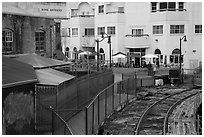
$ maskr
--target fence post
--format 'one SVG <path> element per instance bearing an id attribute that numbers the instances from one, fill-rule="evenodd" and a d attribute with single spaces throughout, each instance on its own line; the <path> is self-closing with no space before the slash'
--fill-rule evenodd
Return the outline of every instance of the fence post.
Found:
<path id="1" fill-rule="evenodd" d="M 129 79 L 128 77 L 126 85 L 127 87 L 127 102 L 128 100 L 128 96 L 129 84 Z"/>
<path id="2" fill-rule="evenodd" d="M 106 118 L 107 110 L 107 90 L 105 90 L 105 116 Z"/>
<path id="3" fill-rule="evenodd" d="M 119 96 L 119 105 L 121 105 L 121 97 L 122 85 L 123 81 L 122 81 L 118 84 L 120 85 Z"/>
<path id="4" fill-rule="evenodd" d="M 54 135 L 54 107 L 53 109 L 51 105 L 50 108 L 52 112 L 52 135 Z"/>
<path id="5" fill-rule="evenodd" d="M 88 135 L 88 109 L 89 108 L 85 107 L 85 134 Z"/>
<path id="6" fill-rule="evenodd" d="M 92 115 L 92 134 L 94 134 L 94 107 L 95 109 L 94 104 L 96 103 L 93 102 Z"/>
<path id="7" fill-rule="evenodd" d="M 99 95 L 98 98 L 98 125 L 100 125 L 100 104 Z"/>
<path id="8" fill-rule="evenodd" d="M 34 98 L 34 122 L 35 126 L 34 124 L 34 131 L 36 135 L 37 130 L 36 132 L 37 128 L 36 126 L 37 122 L 37 87 L 35 84 Z"/>
<path id="9" fill-rule="evenodd" d="M 141 88 L 142 86 L 142 77 L 141 79 Z"/>
<path id="10" fill-rule="evenodd" d="M 113 84 L 112 93 L 112 110 L 114 110 L 114 96 L 115 84 Z"/>

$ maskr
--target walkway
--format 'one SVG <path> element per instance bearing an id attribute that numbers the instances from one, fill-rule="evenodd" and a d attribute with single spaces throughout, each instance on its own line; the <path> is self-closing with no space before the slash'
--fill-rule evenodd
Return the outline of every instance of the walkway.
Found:
<path id="1" fill-rule="evenodd" d="M 85 111 L 82 111 L 80 112 L 73 117 L 67 122 L 72 131 L 74 135 L 85 135 Z M 114 102 L 115 106 L 118 106 L 119 102 L 119 96 L 117 95 L 115 95 L 115 99 Z M 121 101 L 124 103 L 126 101 L 127 97 L 127 96 L 128 95 L 125 94 L 121 95 Z M 110 103 L 112 99 L 111 95 L 107 100 L 108 104 L 107 103 L 108 108 L 106 109 L 111 109 L 112 106 L 108 103 Z M 101 100 L 100 102 L 101 108 L 100 106 L 101 110 L 100 112 L 102 112 L 104 108 L 102 107 L 105 107 L 101 105 L 103 105 L 105 100 Z M 133 95 L 129 95 L 128 99 L 129 98 L 133 98 L 134 97 Z M 91 116 L 89 116 L 90 118 L 88 119 L 91 119 Z"/>

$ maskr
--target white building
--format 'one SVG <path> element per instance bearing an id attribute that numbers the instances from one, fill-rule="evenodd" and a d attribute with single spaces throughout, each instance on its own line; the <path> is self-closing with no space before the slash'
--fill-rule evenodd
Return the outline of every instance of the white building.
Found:
<path id="1" fill-rule="evenodd" d="M 67 3 L 68 15 L 68 19 L 66 20 L 61 20 L 61 36 L 62 50 L 68 58 L 76 59 L 79 58 L 78 55 L 79 52 L 88 50 L 90 51 L 94 51 L 95 46 L 94 27 L 94 8 L 93 3 L 83 2 L 80 3 L 78 2 Z"/>
<path id="2" fill-rule="evenodd" d="M 88 21 L 92 27 L 94 26 L 95 37 L 93 37 L 91 44 L 86 44 L 93 46 L 95 42 L 94 39 L 100 38 L 101 31 L 111 35 L 111 50 L 112 54 L 119 52 L 127 53 L 127 59 L 128 63 L 133 63 L 137 67 L 141 67 L 144 62 L 143 55 L 148 54 L 158 54 L 159 58 L 158 60 L 160 64 L 172 64 L 179 65 L 180 49 L 180 41 L 184 67 L 184 68 L 197 68 L 202 61 L 202 2 L 99 2 L 95 3 L 93 21 Z M 71 23 L 74 19 L 70 18 L 70 28 L 74 28 L 83 29 L 79 31 L 79 35 L 82 37 L 85 26 L 89 26 L 86 21 L 82 20 Z M 107 42 L 107 38 L 100 43 L 100 52 L 105 52 L 105 60 L 109 60 L 109 46 Z M 70 37 L 70 40 L 66 44 L 69 48 L 73 47 L 73 43 L 78 44 L 79 47 L 83 45 L 80 41 L 81 38 Z M 88 10 L 90 7 L 81 5 L 88 5 L 88 3 L 82 3 L 76 8 L 79 12 L 80 7 Z M 187 39 L 187 42 L 184 41 L 185 35 Z M 80 23 L 84 25 L 84 27 L 80 27 Z"/>

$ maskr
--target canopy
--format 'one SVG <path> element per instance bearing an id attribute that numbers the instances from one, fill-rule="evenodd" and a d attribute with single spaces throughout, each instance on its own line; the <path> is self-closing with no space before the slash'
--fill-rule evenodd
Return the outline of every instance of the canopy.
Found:
<path id="1" fill-rule="evenodd" d="M 115 58 L 126 58 L 126 54 L 121 52 L 119 52 L 117 53 L 112 55 L 114 59 Z"/>
<path id="2" fill-rule="evenodd" d="M 2 87 L 5 88 L 11 87 L 19 85 L 21 85 L 25 84 L 38 82 L 37 77 L 34 70 L 32 66 L 25 63 L 20 62 L 10 58 L 3 56 L 2 57 Z"/>
<path id="3" fill-rule="evenodd" d="M 43 69 L 35 70 L 37 77 L 39 81 L 39 84 L 50 85 L 58 85 L 66 81 L 70 80 L 74 78 L 74 76 L 58 71 L 50 68 L 46 69 Z"/>
<path id="4" fill-rule="evenodd" d="M 142 56 L 142 58 L 158 58 L 158 56 L 156 55 L 151 54 L 147 54 L 147 55 Z"/>
<path id="5" fill-rule="evenodd" d="M 34 53 L 30 53 L 28 54 L 21 54 L 15 55 L 15 58 L 13 59 L 20 61 L 31 65 L 35 68 L 44 68 L 49 67 L 64 66 L 69 64 L 73 64 L 70 62 L 61 61 L 53 59 L 40 56 Z"/>
<path id="6" fill-rule="evenodd" d="M 80 53 L 78 54 L 80 55 L 91 55 L 92 53 L 88 51 L 84 51 Z"/>

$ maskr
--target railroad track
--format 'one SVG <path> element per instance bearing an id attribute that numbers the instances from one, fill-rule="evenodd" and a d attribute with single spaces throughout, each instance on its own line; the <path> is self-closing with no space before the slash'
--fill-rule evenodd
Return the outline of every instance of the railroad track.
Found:
<path id="1" fill-rule="evenodd" d="M 180 92 L 170 95 L 156 102 L 146 109 L 140 118 L 135 128 L 135 134 L 138 135 L 161 135 L 166 133 L 168 117 L 174 108 L 178 105 L 183 101 L 188 98 L 197 94 L 193 88 L 185 90 L 184 90 Z"/>

